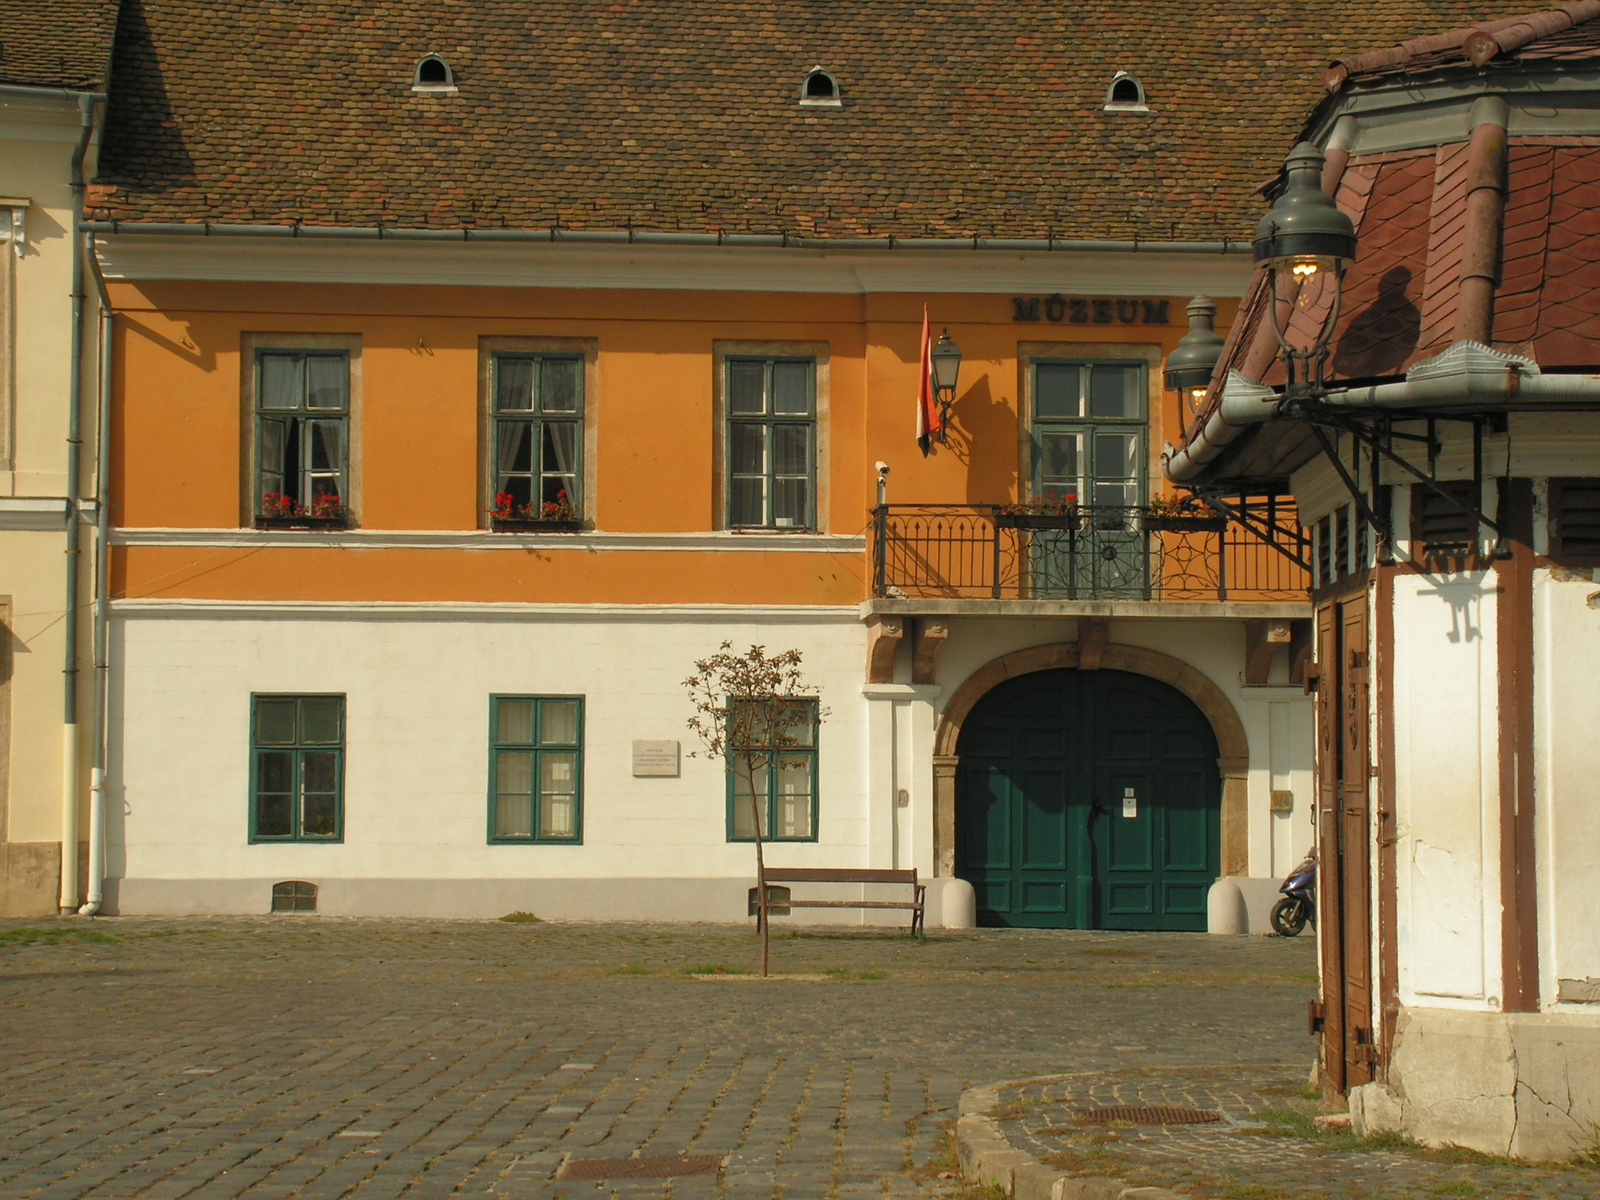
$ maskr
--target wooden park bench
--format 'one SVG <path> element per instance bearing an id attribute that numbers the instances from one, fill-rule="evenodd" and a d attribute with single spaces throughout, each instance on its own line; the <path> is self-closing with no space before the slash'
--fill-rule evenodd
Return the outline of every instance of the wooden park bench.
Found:
<path id="1" fill-rule="evenodd" d="M 769 890 L 768 911 L 770 915 L 787 915 L 792 908 L 838 908 L 908 910 L 911 914 L 910 934 L 923 934 L 926 885 L 918 882 L 916 869 L 840 869 L 766 868 L 765 875 Z M 839 899 L 794 898 L 782 895 L 791 889 L 773 887 L 793 883 L 863 885 L 896 885 L 909 888 L 911 898 L 898 900 L 857 898 Z M 756 887 L 751 887 L 749 897 L 752 912 L 760 921 Z"/>

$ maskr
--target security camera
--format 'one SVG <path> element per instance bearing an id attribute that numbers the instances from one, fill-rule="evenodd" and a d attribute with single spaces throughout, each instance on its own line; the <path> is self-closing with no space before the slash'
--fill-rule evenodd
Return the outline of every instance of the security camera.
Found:
<path id="1" fill-rule="evenodd" d="M 890 473 L 890 467 L 886 462 L 880 461 L 875 462 L 876 471 L 880 477 L 885 476 Z"/>

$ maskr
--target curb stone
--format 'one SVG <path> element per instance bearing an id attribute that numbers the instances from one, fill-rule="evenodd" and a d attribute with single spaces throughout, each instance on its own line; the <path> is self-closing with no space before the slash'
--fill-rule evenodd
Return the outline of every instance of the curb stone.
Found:
<path id="1" fill-rule="evenodd" d="M 1031 1155 L 1010 1145 L 992 1114 L 999 1105 L 999 1084 L 966 1089 L 961 1096 L 955 1134 L 958 1158 L 962 1176 L 975 1183 L 1000 1186 L 1015 1200 L 1187 1200 L 1182 1193 L 1159 1187 L 1133 1186 L 1115 1178 L 1071 1176 L 1044 1165 Z"/>

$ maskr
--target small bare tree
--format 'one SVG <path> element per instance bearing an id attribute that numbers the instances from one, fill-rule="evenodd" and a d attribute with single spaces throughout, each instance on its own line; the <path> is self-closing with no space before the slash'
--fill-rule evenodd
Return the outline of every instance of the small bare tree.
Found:
<path id="1" fill-rule="evenodd" d="M 724 641 L 715 655 L 694 662 L 694 672 L 684 680 L 694 711 L 687 724 L 702 746 L 698 753 L 708 758 L 725 760 L 749 800 L 752 832 L 756 855 L 756 886 L 761 944 L 761 976 L 768 976 L 770 962 L 768 896 L 763 849 L 769 792 L 776 789 L 785 751 L 810 743 L 813 723 L 826 715 L 803 680 L 801 651 L 792 648 L 769 656 L 762 645 L 753 645 L 745 654 L 734 653 L 731 642 Z"/>

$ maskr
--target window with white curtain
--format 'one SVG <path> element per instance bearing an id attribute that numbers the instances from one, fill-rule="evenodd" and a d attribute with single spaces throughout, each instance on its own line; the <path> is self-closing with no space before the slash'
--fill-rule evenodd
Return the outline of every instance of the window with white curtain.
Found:
<path id="1" fill-rule="evenodd" d="M 491 485 L 493 489 L 487 507 L 498 519 L 577 521 L 585 511 L 583 495 L 584 360 L 580 355 L 504 353 L 494 355 L 492 387 Z"/>

